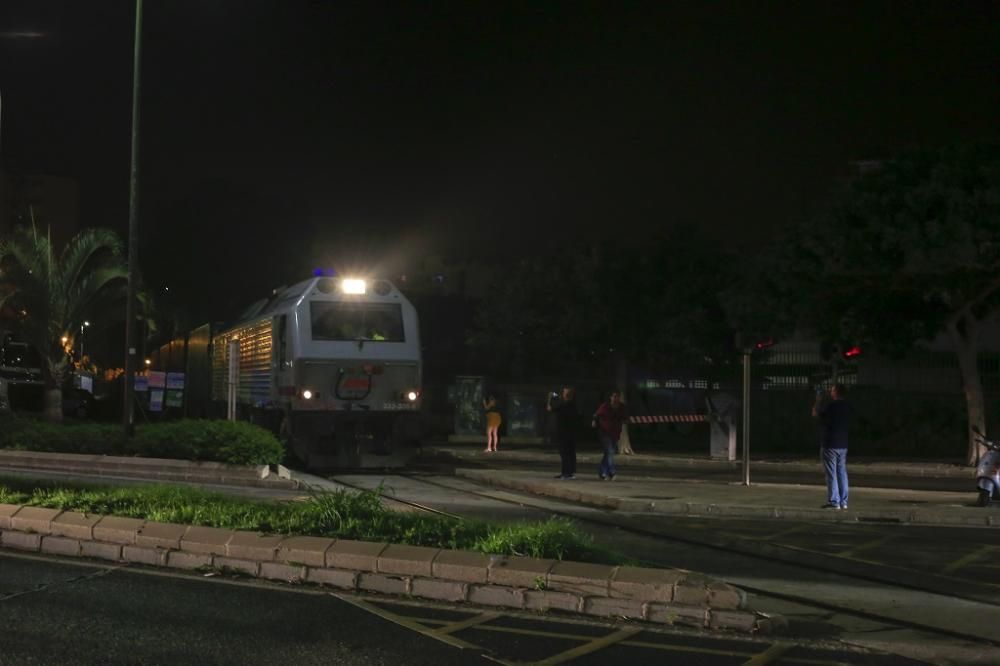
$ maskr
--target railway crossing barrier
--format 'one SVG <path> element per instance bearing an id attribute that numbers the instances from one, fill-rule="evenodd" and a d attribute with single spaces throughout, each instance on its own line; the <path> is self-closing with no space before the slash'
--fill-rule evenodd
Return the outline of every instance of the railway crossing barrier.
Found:
<path id="1" fill-rule="evenodd" d="M 666 423 L 709 423 L 710 445 L 710 457 L 734 461 L 736 457 L 736 425 L 733 415 L 733 408 L 736 403 L 727 396 L 716 396 L 714 400 L 709 400 L 709 412 L 705 414 L 638 415 L 630 416 L 628 420 L 629 425 L 646 425 Z"/>

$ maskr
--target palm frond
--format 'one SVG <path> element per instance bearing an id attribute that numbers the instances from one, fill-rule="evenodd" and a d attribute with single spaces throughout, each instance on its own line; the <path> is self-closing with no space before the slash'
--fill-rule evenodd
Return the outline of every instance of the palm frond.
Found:
<path id="1" fill-rule="evenodd" d="M 107 229 L 86 229 L 77 234 L 67 245 L 60 258 L 57 290 L 68 293 L 87 271 L 103 263 L 119 263 L 115 261 L 121 256 L 121 242 L 115 233 Z"/>

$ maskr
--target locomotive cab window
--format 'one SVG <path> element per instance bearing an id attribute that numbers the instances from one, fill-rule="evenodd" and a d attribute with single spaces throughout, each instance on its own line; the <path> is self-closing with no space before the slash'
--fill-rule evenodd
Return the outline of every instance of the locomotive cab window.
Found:
<path id="1" fill-rule="evenodd" d="M 401 305 L 394 303 L 355 303 L 311 301 L 310 308 L 312 339 L 322 341 L 354 341 L 361 340 L 370 341 L 405 342 Z"/>

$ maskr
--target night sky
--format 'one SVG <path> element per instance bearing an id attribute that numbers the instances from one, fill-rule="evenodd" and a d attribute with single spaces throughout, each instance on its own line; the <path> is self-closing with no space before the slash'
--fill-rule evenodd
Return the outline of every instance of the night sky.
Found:
<path id="1" fill-rule="evenodd" d="M 146 0 L 144 16 L 140 218 L 143 263 L 158 281 L 179 269 L 230 284 L 234 273 L 252 274 L 246 290 L 277 283 L 306 266 L 344 262 L 345 253 L 405 263 L 428 252 L 456 251 L 467 257 L 512 258 L 576 238 L 640 240 L 665 230 L 698 226 L 731 243 L 765 243 L 772 233 L 815 211 L 855 160 L 887 157 L 905 146 L 995 137 L 1000 116 L 1000 2 L 654 2 L 349 2 L 285 0 Z M 81 224 L 127 229 L 133 11 L 132 0 L 2 0 L 0 9 L 0 80 L 3 168 L 71 177 L 81 186 Z"/>

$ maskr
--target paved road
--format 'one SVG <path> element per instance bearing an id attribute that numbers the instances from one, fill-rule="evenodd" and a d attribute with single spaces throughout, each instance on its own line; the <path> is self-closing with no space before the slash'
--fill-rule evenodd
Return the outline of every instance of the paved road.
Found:
<path id="1" fill-rule="evenodd" d="M 506 613 L 466 606 L 453 607 L 381 597 L 338 596 L 309 589 L 84 563 L 0 552 L 0 663 L 4 666 L 102 664 L 407 664 L 596 664 L 862 664 L 872 666 L 920 666 L 916 661 L 821 643 L 804 645 L 782 639 L 762 640 L 738 636 L 662 630 L 639 623 L 606 623 L 523 613 Z"/>
<path id="2" fill-rule="evenodd" d="M 125 569 L 19 557 L 0 552 L 0 664 L 7 666 L 61 664 L 281 664 L 422 664 L 435 665 L 489 663 L 485 659 L 395 625 L 328 594 L 291 593 L 269 586 L 234 585 L 192 577 L 159 575 Z"/>
<path id="3" fill-rule="evenodd" d="M 597 541 L 644 562 L 699 571 L 757 592 L 750 596 L 752 609 L 788 616 L 792 635 L 804 639 L 812 637 L 832 638 L 908 655 L 935 663 L 948 656 L 950 663 L 1000 663 L 1000 647 L 977 640 L 996 640 L 996 620 L 1000 605 L 953 597 L 948 589 L 935 590 L 927 573 L 934 572 L 969 587 L 980 576 L 999 583 L 988 552 L 999 544 L 1000 530 L 848 524 L 822 524 L 793 521 L 753 521 L 716 518 L 705 520 L 612 512 L 485 487 L 471 481 L 447 476 L 387 474 L 340 475 L 333 478 L 353 486 L 373 488 L 382 485 L 384 492 L 464 516 L 504 520 L 543 519 L 555 513 L 577 517 Z M 888 567 L 911 565 L 914 578 L 927 577 L 929 590 L 893 584 Z M 763 559 L 754 553 L 758 545 L 788 549 L 789 558 Z M 806 560 L 809 552 L 862 567 L 840 571 L 828 562 Z M 713 543 L 723 536 L 737 547 L 721 548 Z M 645 535 L 615 528 L 615 524 L 644 529 Z M 988 596 L 990 584 L 975 588 Z"/>

